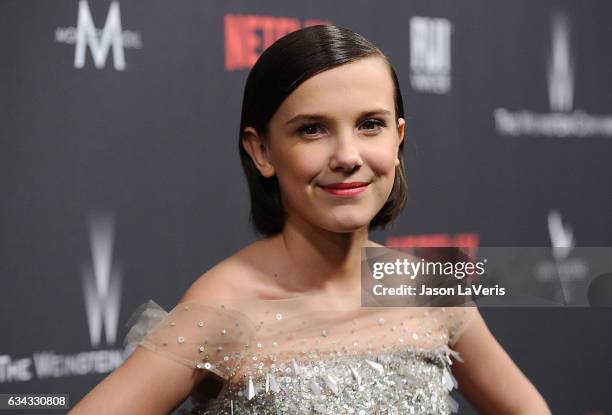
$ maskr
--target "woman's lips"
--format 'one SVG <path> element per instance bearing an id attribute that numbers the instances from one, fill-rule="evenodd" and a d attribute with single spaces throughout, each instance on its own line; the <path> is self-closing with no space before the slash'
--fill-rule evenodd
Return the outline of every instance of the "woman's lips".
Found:
<path id="1" fill-rule="evenodd" d="M 325 191 L 330 194 L 337 196 L 353 196 L 358 194 L 364 192 L 369 184 L 368 182 L 351 182 L 349 183 L 335 183 L 328 185 L 321 185 L 320 187 Z"/>

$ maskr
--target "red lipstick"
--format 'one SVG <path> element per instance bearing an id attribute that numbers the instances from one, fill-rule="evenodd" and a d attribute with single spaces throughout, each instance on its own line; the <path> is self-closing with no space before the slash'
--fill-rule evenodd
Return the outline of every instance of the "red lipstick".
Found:
<path id="1" fill-rule="evenodd" d="M 339 182 L 319 186 L 325 191 L 333 195 L 340 196 L 353 196 L 363 192 L 367 189 L 369 182 Z"/>

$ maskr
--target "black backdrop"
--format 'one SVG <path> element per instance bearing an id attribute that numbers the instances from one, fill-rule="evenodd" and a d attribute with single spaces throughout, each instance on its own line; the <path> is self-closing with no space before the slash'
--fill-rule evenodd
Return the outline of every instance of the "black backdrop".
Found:
<path id="1" fill-rule="evenodd" d="M 238 159 L 237 142 L 242 92 L 249 67 L 267 43 L 291 29 L 323 21 L 347 27 L 370 39 L 389 56 L 399 76 L 407 114 L 406 147 L 409 200 L 405 213 L 390 230 L 372 234 L 373 239 L 391 245 L 447 242 L 491 246 L 612 245 L 612 194 L 610 190 L 612 137 L 612 55 L 610 51 L 612 5 L 605 1 L 423 1 L 238 1 L 208 2 L 66 1 L 46 2 L 0 1 L 0 197 L 0 392 L 68 392 L 74 404 L 120 362 L 125 323 L 136 306 L 151 297 L 168 310 L 197 276 L 256 237 L 249 227 L 247 190 Z M 481 310 L 495 336 L 548 400 L 554 414 L 612 413 L 611 308 L 500 309 Z M 462 400 L 460 413 L 474 413 Z"/>

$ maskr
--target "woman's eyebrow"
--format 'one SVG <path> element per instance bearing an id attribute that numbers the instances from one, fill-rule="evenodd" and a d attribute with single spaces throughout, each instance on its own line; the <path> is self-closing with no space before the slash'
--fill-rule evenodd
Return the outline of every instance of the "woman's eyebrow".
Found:
<path id="1" fill-rule="evenodd" d="M 316 120 L 327 121 L 331 118 L 322 114 L 298 114 L 285 123 L 285 125 L 290 125 L 302 121 L 309 121 Z M 359 118 L 378 115 L 388 115 L 392 113 L 388 110 L 383 108 L 362 112 L 359 116 Z"/>

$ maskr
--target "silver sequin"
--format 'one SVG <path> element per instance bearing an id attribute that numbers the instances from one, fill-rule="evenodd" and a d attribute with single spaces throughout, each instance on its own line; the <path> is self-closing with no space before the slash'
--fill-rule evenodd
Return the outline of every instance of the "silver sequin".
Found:
<path id="1" fill-rule="evenodd" d="M 348 354 L 338 355 L 334 353 L 327 357 L 308 351 L 309 359 L 298 362 L 294 359 L 265 369 L 260 373 L 230 382 L 218 398 L 208 402 L 195 413 L 199 415 L 250 415 L 255 413 L 260 415 L 293 414 L 376 414 L 395 415 L 412 414 L 416 415 L 435 414 L 447 415 L 457 411 L 458 404 L 448 395 L 449 388 L 457 387 L 446 361 L 449 349 L 429 352 L 413 352 L 404 347 L 374 354 L 370 359 Z M 274 393 L 273 400 L 267 397 Z"/>

